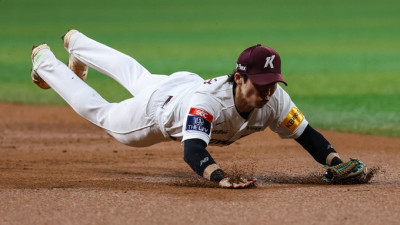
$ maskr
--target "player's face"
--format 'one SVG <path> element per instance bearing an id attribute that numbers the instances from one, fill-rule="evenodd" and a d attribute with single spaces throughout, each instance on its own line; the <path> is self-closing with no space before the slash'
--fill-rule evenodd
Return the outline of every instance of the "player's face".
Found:
<path id="1" fill-rule="evenodd" d="M 253 84 L 249 78 L 244 84 L 244 80 L 241 76 L 241 83 L 240 81 L 237 83 L 239 87 L 240 94 L 242 95 L 242 99 L 244 100 L 248 107 L 255 108 L 262 108 L 270 99 L 276 90 L 277 86 L 277 84 L 275 83 L 263 86 L 258 86 Z"/>
<path id="2" fill-rule="evenodd" d="M 272 84 L 271 84 L 263 86 L 257 86 L 253 84 L 255 95 L 255 103 L 256 107 L 254 108 L 260 108 L 264 106 L 270 99 L 271 97 L 274 93 L 276 91 L 277 85 L 278 84 L 274 83 Z M 250 81 L 249 83 L 251 83 Z"/>

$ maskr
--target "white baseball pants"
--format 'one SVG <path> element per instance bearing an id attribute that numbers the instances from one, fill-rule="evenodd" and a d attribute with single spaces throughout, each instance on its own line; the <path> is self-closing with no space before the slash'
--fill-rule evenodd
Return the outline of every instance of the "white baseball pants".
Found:
<path id="1" fill-rule="evenodd" d="M 163 141 L 171 140 L 162 134 L 154 118 L 155 110 L 155 103 L 149 102 L 151 95 L 168 77 L 164 75 L 153 75 L 145 68 L 134 59 L 120 52 L 93 40 L 78 32 L 71 36 L 69 45 L 67 50 L 71 55 L 92 68 L 110 77 L 116 81 L 129 91 L 134 97 L 118 103 L 109 103 L 103 98 L 92 88 L 71 71 L 67 66 L 57 59 L 51 51 L 47 50 L 42 50 L 42 56 L 38 60 L 33 62 L 33 68 L 46 83 L 51 87 L 81 116 L 96 125 L 102 128 L 109 134 L 122 143 L 132 146 L 139 147 L 148 146 Z"/>

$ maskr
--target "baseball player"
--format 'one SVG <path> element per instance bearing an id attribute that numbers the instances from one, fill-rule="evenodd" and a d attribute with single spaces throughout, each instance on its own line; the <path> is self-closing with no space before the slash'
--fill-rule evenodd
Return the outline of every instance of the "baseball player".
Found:
<path id="1" fill-rule="evenodd" d="M 315 160 L 327 168 L 323 178 L 330 184 L 352 177 L 366 176 L 367 168 L 361 160 L 353 159 L 344 163 L 329 142 L 318 132 L 311 127 L 305 117 L 292 101 L 288 94 L 278 83 L 287 84 L 281 73 L 281 62 L 279 54 L 271 48 L 259 44 L 246 49 L 240 54 L 234 73 L 205 80 L 196 74 L 184 71 L 174 73 L 168 76 L 152 74 L 133 58 L 96 41 L 75 30 L 70 30 L 62 37 L 65 49 L 69 54 L 68 66 L 59 61 L 46 44 L 33 47 L 31 56 L 33 67 L 31 74 L 33 82 L 43 89 L 53 88 L 79 115 L 101 128 L 120 142 L 127 145 L 138 147 L 148 146 L 164 141 L 177 141 L 182 143 L 184 150 L 184 160 L 196 173 L 224 188 L 246 188 L 254 185 L 256 179 L 246 179 L 234 180 L 226 175 L 207 151 L 207 145 L 229 145 L 239 139 L 255 132 L 263 131 L 268 127 L 283 138 L 293 139 L 308 151 Z M 85 83 L 89 67 L 94 69 L 114 79 L 134 96 L 119 103 L 111 103 L 102 98 L 95 90 Z"/>

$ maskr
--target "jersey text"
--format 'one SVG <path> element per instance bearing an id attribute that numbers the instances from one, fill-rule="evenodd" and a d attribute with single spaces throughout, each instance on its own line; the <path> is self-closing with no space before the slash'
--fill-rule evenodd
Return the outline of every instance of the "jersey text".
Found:
<path id="1" fill-rule="evenodd" d="M 189 114 L 187 118 L 186 129 L 188 131 L 197 131 L 210 135 L 211 131 L 211 123 L 199 116 L 190 115 Z"/>
<path id="2" fill-rule="evenodd" d="M 304 116 L 300 110 L 296 107 L 292 107 L 292 108 L 287 115 L 283 121 L 282 124 L 284 126 L 292 132 L 294 132 L 303 120 L 304 118 Z"/>

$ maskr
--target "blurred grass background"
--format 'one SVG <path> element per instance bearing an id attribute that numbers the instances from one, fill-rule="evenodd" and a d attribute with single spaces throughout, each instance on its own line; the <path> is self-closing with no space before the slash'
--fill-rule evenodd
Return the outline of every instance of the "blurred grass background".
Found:
<path id="1" fill-rule="evenodd" d="M 0 0 L 0 101 L 28 104 L 66 104 L 51 90 L 41 90 L 32 84 L 29 75 L 31 46 L 44 41 L 49 44 L 57 57 L 66 63 L 68 56 L 63 48 L 60 36 L 70 28 L 76 28 L 92 38 L 132 56 L 153 73 L 168 74 L 182 70 L 195 72 L 205 78 L 227 74 L 234 69 L 237 57 L 243 49 L 258 43 L 272 47 L 280 53 L 282 60 L 282 73 L 290 85 L 285 88 L 313 126 L 319 128 L 400 137 L 400 87 L 400 3 L 394 0 L 314 1 L 297 1 L 293 0 L 273 1 L 266 0 L 248 1 L 172 1 L 100 0 L 94 1 L 80 0 L 60 1 L 40 0 Z M 87 82 L 110 101 L 119 101 L 131 96 L 113 81 L 91 69 Z"/>

